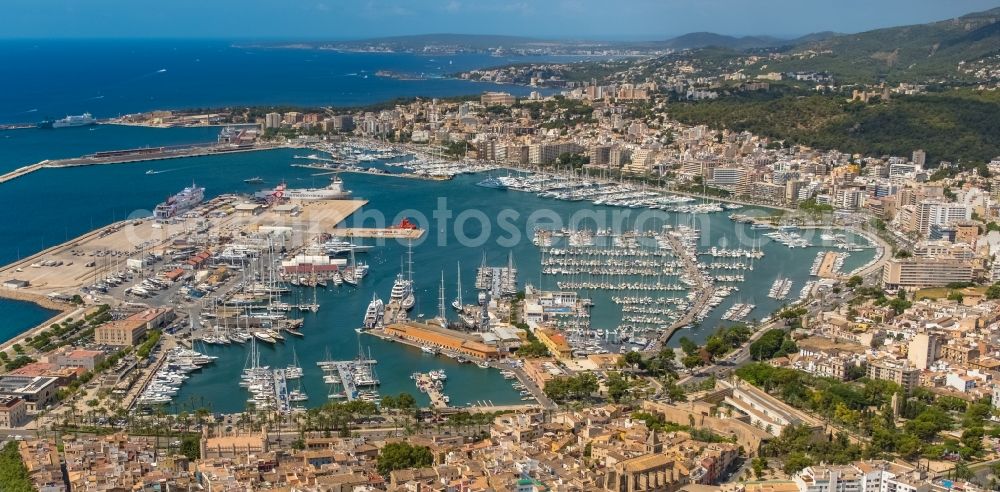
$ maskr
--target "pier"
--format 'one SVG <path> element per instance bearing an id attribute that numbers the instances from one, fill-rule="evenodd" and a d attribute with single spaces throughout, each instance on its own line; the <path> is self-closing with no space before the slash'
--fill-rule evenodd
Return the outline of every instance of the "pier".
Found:
<path id="1" fill-rule="evenodd" d="M 291 409 L 288 392 L 286 375 L 284 369 L 278 369 L 273 371 L 274 391 L 275 401 L 278 411 L 285 414 L 290 413 Z"/>
<path id="2" fill-rule="evenodd" d="M 492 411 L 500 409 L 536 409 L 540 407 L 544 409 L 553 409 L 558 407 L 527 374 L 524 370 L 503 360 L 489 360 L 484 362 L 489 368 L 497 370 L 506 370 L 513 373 L 516 380 L 524 386 L 526 390 L 530 392 L 536 403 L 526 403 L 501 406 L 497 406 L 483 402 L 472 405 L 466 410 L 475 411 Z M 406 345 L 420 350 L 424 345 L 414 341 L 386 334 L 384 330 L 377 329 L 363 331 L 362 333 L 374 336 L 390 342 Z M 468 356 L 446 349 L 439 349 L 438 355 L 448 357 L 457 360 Z"/>
<path id="3" fill-rule="evenodd" d="M 711 286 L 705 279 L 698 267 L 697 260 L 697 255 L 693 253 L 687 254 L 681 241 L 673 234 L 667 233 L 664 237 L 683 264 L 684 271 L 697 282 L 693 287 L 698 294 L 690 308 L 685 314 L 671 325 L 658 334 L 657 338 L 650 343 L 646 350 L 650 352 L 657 352 L 664 347 L 668 341 L 676 331 L 692 323 L 700 312 L 705 309 L 712 297 Z"/>
<path id="4" fill-rule="evenodd" d="M 348 361 L 320 361 L 316 363 L 326 374 L 325 379 L 330 376 L 334 376 L 337 384 L 341 385 L 344 389 L 344 396 L 349 402 L 359 399 L 360 394 L 358 388 L 364 386 L 375 386 L 379 383 L 370 367 L 378 362 L 373 359 L 359 359 Z"/>
<path id="5" fill-rule="evenodd" d="M 838 278 L 839 276 L 835 267 L 838 256 L 838 252 L 826 252 L 820 265 L 817 276 L 824 278 Z"/>
<path id="6" fill-rule="evenodd" d="M 436 409 L 444 409 L 449 407 L 448 399 L 443 392 L 443 381 L 439 378 L 435 378 L 432 373 L 416 373 L 412 376 L 415 381 L 418 390 L 427 394 L 431 403 L 431 408 Z"/>

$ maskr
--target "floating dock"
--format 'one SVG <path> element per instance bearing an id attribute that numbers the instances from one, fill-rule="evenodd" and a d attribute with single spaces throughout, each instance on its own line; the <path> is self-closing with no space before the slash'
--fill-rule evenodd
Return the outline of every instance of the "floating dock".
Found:
<path id="1" fill-rule="evenodd" d="M 326 376 L 334 375 L 338 384 L 342 386 L 344 395 L 348 401 L 355 401 L 360 397 L 359 387 L 373 387 L 379 385 L 379 381 L 375 376 L 371 367 L 378 362 L 373 359 L 360 359 L 347 361 L 320 361 L 316 364 L 323 370 Z"/>

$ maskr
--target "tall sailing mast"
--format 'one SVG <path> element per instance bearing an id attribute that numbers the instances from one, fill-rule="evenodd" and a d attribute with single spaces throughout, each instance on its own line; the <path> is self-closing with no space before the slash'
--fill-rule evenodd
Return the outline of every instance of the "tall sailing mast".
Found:
<path id="1" fill-rule="evenodd" d="M 408 267 L 408 278 L 407 278 L 412 290 L 413 282 L 413 273 L 412 250 L 412 239 L 408 241 L 408 257 L 407 261 Z"/>
<path id="2" fill-rule="evenodd" d="M 360 279 L 357 273 L 356 261 L 355 252 L 355 248 L 352 241 L 350 252 L 350 278 L 344 275 L 344 279 L 348 284 L 356 286 Z"/>
<path id="3" fill-rule="evenodd" d="M 441 322 L 442 326 L 446 326 L 447 322 L 445 306 L 445 294 L 444 277 L 444 273 L 442 269 L 441 274 L 441 281 L 439 289 L 439 314 L 438 316 Z"/>
<path id="4" fill-rule="evenodd" d="M 457 311 L 462 311 L 463 307 L 462 292 L 461 275 L 461 271 L 460 260 L 457 266 L 457 288 L 456 297 L 451 306 Z"/>

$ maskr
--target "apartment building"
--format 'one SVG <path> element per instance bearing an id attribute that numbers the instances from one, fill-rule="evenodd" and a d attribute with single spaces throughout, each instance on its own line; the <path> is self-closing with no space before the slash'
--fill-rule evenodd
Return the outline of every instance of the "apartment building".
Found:
<path id="1" fill-rule="evenodd" d="M 885 380 L 893 382 L 900 385 L 904 390 L 909 391 L 918 386 L 920 377 L 920 369 L 910 365 L 909 361 L 898 361 L 887 359 L 877 359 L 867 364 L 866 376 L 871 379 Z"/>
<path id="2" fill-rule="evenodd" d="M 572 142 L 561 142 L 559 143 L 535 143 L 528 146 L 528 163 L 534 165 L 540 165 L 554 162 L 559 156 L 565 153 L 573 154 L 584 151 L 584 147 Z"/>
<path id="3" fill-rule="evenodd" d="M 506 106 L 510 106 L 516 104 L 516 98 L 511 94 L 504 92 L 484 92 L 481 96 L 481 104 L 485 106 L 499 105 Z"/>
<path id="4" fill-rule="evenodd" d="M 973 278 L 973 267 L 968 261 L 949 258 L 893 258 L 886 263 L 883 269 L 883 285 L 888 289 L 901 288 L 918 288 L 940 286 L 955 282 L 970 282 Z"/>

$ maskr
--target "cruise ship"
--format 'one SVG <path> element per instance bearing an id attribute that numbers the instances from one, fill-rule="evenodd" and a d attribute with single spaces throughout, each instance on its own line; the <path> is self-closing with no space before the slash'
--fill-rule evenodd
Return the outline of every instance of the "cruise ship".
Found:
<path id="1" fill-rule="evenodd" d="M 203 201 L 205 189 L 192 184 L 190 187 L 186 187 L 180 192 L 170 197 L 165 201 L 156 206 L 153 213 L 156 220 L 166 220 L 175 216 L 183 213 L 195 207 Z"/>
<path id="2" fill-rule="evenodd" d="M 255 198 L 268 199 L 287 199 L 310 200 L 334 200 L 349 199 L 351 196 L 351 192 L 344 189 L 343 182 L 338 176 L 334 176 L 329 185 L 323 188 L 289 188 L 283 183 L 272 190 L 266 190 L 255 193 Z"/>
<path id="3" fill-rule="evenodd" d="M 49 122 L 43 122 L 40 126 L 44 127 L 59 128 L 84 126 L 96 124 L 97 120 L 89 113 L 85 113 L 81 115 L 77 115 L 67 116 L 64 118 Z"/>

